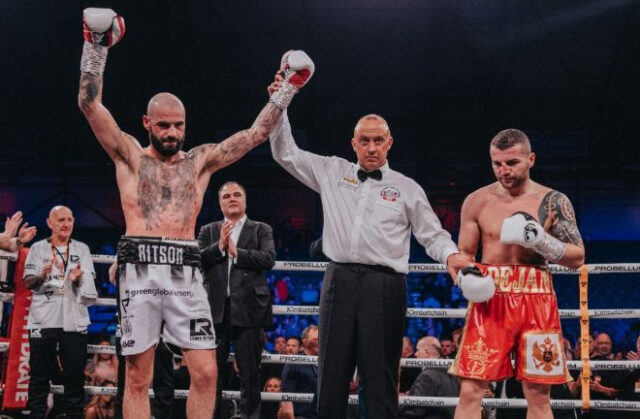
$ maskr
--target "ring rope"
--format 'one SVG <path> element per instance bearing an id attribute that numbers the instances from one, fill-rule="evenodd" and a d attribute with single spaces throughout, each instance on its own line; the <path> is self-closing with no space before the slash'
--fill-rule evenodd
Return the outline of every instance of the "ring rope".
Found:
<path id="1" fill-rule="evenodd" d="M 456 407 L 460 398 L 454 397 L 431 397 L 399 396 L 399 406 L 449 407 Z M 272 402 L 289 401 L 303 403 L 312 403 L 314 397 L 313 393 L 283 393 L 261 392 L 261 401 Z M 593 400 L 591 409 L 608 410 L 640 410 L 640 402 L 610 400 Z M 522 409 L 527 407 L 526 399 L 483 399 L 482 406 L 489 408 L 499 408 Z M 582 405 L 580 400 L 574 399 L 566 400 L 551 400 L 551 407 L 555 409 L 579 409 Z M 107 395 L 116 396 L 117 388 L 109 387 L 85 386 L 85 393 L 89 395 Z M 226 400 L 240 400 L 240 391 L 222 391 L 222 398 Z M 187 397 L 189 390 L 174 390 L 174 398 L 183 399 Z M 50 392 L 54 394 L 63 394 L 65 388 L 60 385 L 52 385 Z M 349 395 L 349 404 L 357 405 L 359 400 L 357 395 Z M 154 397 L 153 389 L 149 389 L 149 396 Z"/>
<path id="2" fill-rule="evenodd" d="M 586 265 L 590 274 L 625 273 L 640 273 L 640 263 L 606 263 L 604 264 L 592 264 Z M 276 261 L 272 270 L 321 272 L 326 269 L 328 262 L 298 261 Z M 409 266 L 409 273 L 447 273 L 446 265 L 440 264 L 418 263 L 411 263 Z M 569 268 L 553 264 L 548 266 L 552 273 L 561 274 L 579 274 L 580 270 Z M 111 264 L 116 262 L 116 256 L 112 255 L 92 254 L 91 256 L 94 263 L 100 263 Z M 4 251 L 0 251 L 0 260 L 3 259 L 13 261 L 17 260 L 17 253 L 9 253 Z"/>
<path id="3" fill-rule="evenodd" d="M 585 349 L 585 331 L 589 326 L 589 317 L 610 318 L 640 318 L 640 310 L 626 309 L 587 310 L 587 294 L 588 274 L 609 273 L 629 273 L 640 272 L 640 263 L 618 263 L 585 265 L 579 269 L 571 269 L 557 265 L 550 265 L 550 272 L 562 274 L 579 274 L 580 294 L 580 310 L 560 310 L 560 318 L 581 318 L 581 344 L 583 353 Z M 591 402 L 587 386 L 583 385 L 582 400 L 566 401 L 552 401 L 552 407 L 561 408 L 553 403 L 567 404 L 568 409 L 580 407 L 584 409 L 640 409 L 640 402 L 612 401 L 599 401 Z M 583 369 L 582 380 L 589 380 L 591 369 L 620 369 L 637 368 L 638 361 L 603 361 L 591 363 L 587 356 L 581 361 L 567 361 L 568 369 Z M 410 318 L 422 317 L 443 318 L 465 318 L 466 309 L 410 309 L 405 314 Z M 271 270 L 300 271 L 324 271 L 329 262 L 307 262 L 277 261 Z M 423 406 L 422 402 L 435 404 L 424 404 L 434 406 L 453 407 L 457 405 L 458 398 L 400 397 L 400 405 Z M 298 355 L 279 355 L 263 354 L 263 363 L 274 363 L 316 364 L 317 357 Z M 447 368 L 454 360 L 428 359 L 402 359 L 400 366 Z M 318 306 L 273 306 L 273 315 L 291 314 L 316 315 L 320 312 Z M 445 264 L 409 264 L 409 273 L 440 273 L 447 272 Z M 526 401 L 517 399 L 503 400 L 488 399 L 482 402 L 485 407 L 526 407 Z M 115 353 L 115 348 L 110 346 L 88 345 L 87 353 Z M 273 397 L 281 397 L 276 401 L 285 400 L 295 401 L 287 393 L 263 393 L 263 400 L 267 401 Z M 114 263 L 117 257 L 110 255 L 91 255 L 95 263 Z M 103 298 L 98 300 L 96 305 L 105 306 L 116 306 L 115 299 Z M 18 255 L 0 251 L 0 259 L 16 260 Z M 12 293 L 0 293 L 0 301 L 9 302 L 13 299 Z M 239 397 L 239 392 L 223 392 L 223 398 L 230 398 Z M 8 343 L 0 343 L 0 352 L 7 351 L 9 347 Z M 358 403 L 357 396 L 350 396 L 350 404 Z M 312 395 L 294 395 L 293 397 L 307 397 Z M 453 404 L 441 404 L 444 399 L 452 399 L 444 402 Z M 63 391 L 58 388 L 54 390 L 52 385 L 52 392 Z M 90 395 L 94 390 L 87 389 Z"/>
<path id="4" fill-rule="evenodd" d="M 262 363 L 275 364 L 287 364 L 317 365 L 317 356 L 301 355 L 265 354 L 262 354 Z M 400 360 L 400 367 L 417 368 L 440 368 L 444 369 L 449 368 L 454 361 L 453 359 L 404 358 Z M 590 361 L 591 368 L 595 370 L 615 370 L 640 369 L 640 361 Z M 105 345 L 90 345 L 87 345 L 87 353 L 92 354 L 116 354 L 115 346 Z M 573 370 L 578 370 L 582 368 L 583 361 L 567 361 L 567 368 Z M 9 346 L 9 342 L 0 342 L 0 352 L 4 352 L 8 350 Z M 232 352 L 227 360 L 232 363 L 235 358 Z"/>
<path id="5" fill-rule="evenodd" d="M 465 318 L 467 308 L 456 309 L 446 308 L 408 308 L 406 312 L 406 317 L 411 318 Z M 622 318 L 640 318 L 640 309 L 596 309 L 588 310 L 589 316 L 592 318 L 615 319 Z M 272 305 L 273 315 L 319 315 L 319 306 Z M 578 309 L 559 309 L 561 319 L 577 319 L 581 317 L 581 311 Z M 98 298 L 94 306 L 116 306 L 116 298 Z M 9 302 L 13 300 L 13 293 L 0 293 L 0 301 Z M 3 295 L 11 297 L 3 300 Z"/>

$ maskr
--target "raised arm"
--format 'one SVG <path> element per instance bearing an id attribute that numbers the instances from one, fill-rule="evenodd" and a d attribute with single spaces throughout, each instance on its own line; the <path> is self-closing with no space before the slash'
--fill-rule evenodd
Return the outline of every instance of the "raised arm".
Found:
<path id="1" fill-rule="evenodd" d="M 282 56 L 280 71 L 283 78 L 282 87 L 271 96 L 269 101 L 260 113 L 251 127 L 235 134 L 218 144 L 206 144 L 192 149 L 196 159 L 202 159 L 204 168 L 210 173 L 232 164 L 243 156 L 253 148 L 265 142 L 276 125 L 282 113 L 289 105 L 293 97 L 310 79 L 314 71 L 314 64 L 307 54 L 302 51 L 289 51 Z"/>
<path id="2" fill-rule="evenodd" d="M 212 173 L 233 163 L 238 160 L 252 149 L 266 141 L 271 131 L 282 114 L 282 110 L 272 103 L 267 103 L 258 116 L 250 128 L 238 132 L 217 144 L 205 144 L 193 148 L 189 153 L 194 155 L 196 161 L 201 160 L 202 166 L 207 172 Z"/>
<path id="3" fill-rule="evenodd" d="M 121 131 L 111 114 L 102 103 L 103 75 L 107 57 L 108 49 L 122 39 L 125 31 L 123 19 L 110 9 L 87 8 L 84 12 L 84 43 L 81 61 L 81 72 L 78 96 L 78 105 L 91 127 L 99 142 L 113 160 L 128 162 L 132 148 L 141 148 L 136 140 L 129 135 Z"/>

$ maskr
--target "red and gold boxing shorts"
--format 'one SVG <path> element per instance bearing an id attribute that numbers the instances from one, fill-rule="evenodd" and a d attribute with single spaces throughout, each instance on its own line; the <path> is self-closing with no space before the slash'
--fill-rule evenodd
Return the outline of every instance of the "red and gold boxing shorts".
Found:
<path id="1" fill-rule="evenodd" d="M 476 264 L 484 275 L 488 274 L 494 279 L 496 287 L 495 295 L 485 303 L 469 303 L 464 329 L 455 361 L 449 370 L 450 374 L 460 377 L 488 381 L 497 381 L 513 376 L 514 372 L 517 379 L 535 383 L 550 384 L 560 384 L 572 380 L 567 370 L 558 307 L 550 273 L 547 267 L 519 265 L 488 265 Z M 515 362 L 512 366 L 511 358 L 512 353 Z"/>

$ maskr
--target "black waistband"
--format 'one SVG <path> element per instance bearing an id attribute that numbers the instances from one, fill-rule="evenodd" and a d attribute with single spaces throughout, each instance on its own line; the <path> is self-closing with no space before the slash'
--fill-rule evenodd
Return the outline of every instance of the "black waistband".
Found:
<path id="1" fill-rule="evenodd" d="M 180 266 L 184 265 L 198 267 L 200 266 L 200 251 L 196 243 L 192 241 L 162 238 L 122 236 L 117 247 L 117 258 L 118 264 L 124 264 L 128 263 L 141 264 L 173 265 Z"/>
<path id="2" fill-rule="evenodd" d="M 370 271 L 384 273 L 392 275 L 397 275 L 404 276 L 404 274 L 400 273 L 389 267 L 380 265 L 374 265 L 355 263 L 346 263 L 331 261 L 330 263 L 340 267 L 343 267 L 348 269 Z"/>

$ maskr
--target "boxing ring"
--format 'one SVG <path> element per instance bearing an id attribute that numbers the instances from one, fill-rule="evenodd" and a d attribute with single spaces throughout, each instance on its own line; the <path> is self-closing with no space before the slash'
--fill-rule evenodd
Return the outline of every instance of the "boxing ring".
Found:
<path id="1" fill-rule="evenodd" d="M 581 354 L 589 353 L 589 319 L 601 319 L 640 318 L 640 309 L 588 309 L 587 297 L 588 277 L 592 275 L 617 273 L 621 274 L 640 273 L 640 263 L 586 264 L 579 271 L 551 264 L 550 271 L 556 275 L 579 275 L 580 309 L 560 309 L 560 319 L 578 319 L 581 324 Z M 568 370 L 582 370 L 583 386 L 582 399 L 573 399 L 551 400 L 552 409 L 590 409 L 640 411 L 640 402 L 617 400 L 590 400 L 588 384 L 592 370 L 623 370 L 640 368 L 640 361 L 592 361 L 587 357 L 579 361 L 567 361 Z M 465 318 L 467 309 L 432 308 L 407 308 L 407 318 Z M 399 396 L 399 406 L 454 407 L 458 404 L 458 397 L 425 397 Z M 310 262 L 276 261 L 273 271 L 301 272 L 324 272 L 328 262 Z M 316 365 L 317 356 L 295 355 L 263 354 L 261 362 L 283 364 L 287 363 Z M 288 401 L 306 403 L 311 403 L 314 395 L 306 393 L 282 393 L 262 392 L 262 400 L 271 402 Z M 414 367 L 447 368 L 453 363 L 454 359 L 425 359 L 403 358 L 399 365 L 403 367 Z M 273 315 L 319 315 L 319 306 L 273 305 Z M 485 398 L 482 403 L 484 408 L 527 408 L 526 399 L 517 399 Z M 422 273 L 446 273 L 446 267 L 441 264 L 409 264 L 409 274 Z M 110 387 L 85 386 L 85 392 L 90 395 L 116 395 L 117 388 Z M 115 346 L 88 345 L 88 353 L 104 353 L 115 354 Z M 113 264 L 116 260 L 115 256 L 105 255 L 91 255 L 95 264 Z M 222 391 L 223 399 L 236 400 L 240 398 L 240 391 Z M 100 298 L 95 305 L 104 306 L 116 306 L 116 300 L 112 298 Z M 13 293 L 0 293 L 0 301 L 9 303 L 13 301 Z M 17 261 L 17 255 L 1 252 L 0 260 Z M 11 345 L 7 342 L 0 342 L 0 352 L 12 351 Z M 50 387 L 53 394 L 64 393 L 64 387 L 55 385 Z M 189 390 L 175 390 L 175 398 L 185 398 Z M 349 395 L 349 404 L 358 405 L 358 395 Z M 2 382 L 0 393 L 4 392 L 6 382 Z M 228 360 L 233 361 L 233 353 Z M 153 390 L 148 393 L 153 397 Z"/>

